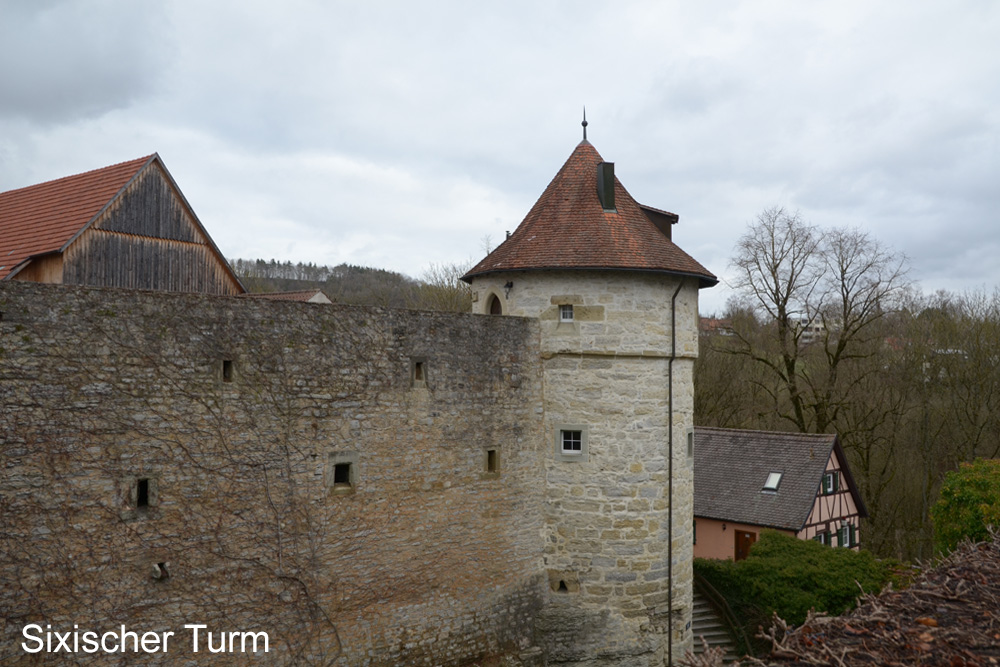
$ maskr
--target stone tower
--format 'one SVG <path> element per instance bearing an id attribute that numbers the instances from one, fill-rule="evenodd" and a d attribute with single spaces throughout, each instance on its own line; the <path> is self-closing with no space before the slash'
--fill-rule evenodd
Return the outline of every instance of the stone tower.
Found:
<path id="1" fill-rule="evenodd" d="M 693 366 L 697 353 L 698 289 L 716 284 L 716 278 L 671 241 L 670 229 L 678 216 L 638 204 L 615 177 L 613 163 L 606 163 L 585 136 L 514 233 L 463 277 L 474 288 L 474 313 L 538 318 L 540 325 L 546 440 L 542 445 L 546 507 L 543 563 L 548 575 L 547 603 L 536 627 L 547 664 L 642 666 L 672 664 L 690 645 L 693 476 L 690 442 L 693 425 Z"/>

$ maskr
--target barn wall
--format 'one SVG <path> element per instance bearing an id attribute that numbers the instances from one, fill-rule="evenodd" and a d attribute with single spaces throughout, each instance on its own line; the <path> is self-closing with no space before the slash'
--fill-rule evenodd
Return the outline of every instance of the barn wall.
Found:
<path id="1" fill-rule="evenodd" d="M 109 207 L 98 220 L 67 248 L 64 254 L 63 283 L 70 284 L 232 295 L 243 291 L 198 225 L 181 197 L 158 167 L 154 164 L 142 172 Z"/>

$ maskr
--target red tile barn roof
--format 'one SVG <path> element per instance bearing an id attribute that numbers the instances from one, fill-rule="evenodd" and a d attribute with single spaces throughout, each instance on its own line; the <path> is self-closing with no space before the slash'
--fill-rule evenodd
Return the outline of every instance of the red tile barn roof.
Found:
<path id="1" fill-rule="evenodd" d="M 147 164 L 156 158 L 156 154 L 91 171 L 23 188 L 0 193 L 0 280 L 9 276 L 12 271 L 29 258 L 47 253 L 61 251 L 91 222 L 101 213 L 104 209 Z"/>
<path id="2" fill-rule="evenodd" d="M 598 194 L 598 165 L 604 161 L 595 148 L 585 139 L 576 148 L 513 234 L 462 278 L 467 281 L 476 276 L 497 272 L 526 270 L 578 269 L 631 270 L 678 274 L 698 277 L 703 288 L 717 283 L 716 277 L 677 246 L 653 224 L 616 177 L 614 183 L 615 211 L 605 211 Z"/>

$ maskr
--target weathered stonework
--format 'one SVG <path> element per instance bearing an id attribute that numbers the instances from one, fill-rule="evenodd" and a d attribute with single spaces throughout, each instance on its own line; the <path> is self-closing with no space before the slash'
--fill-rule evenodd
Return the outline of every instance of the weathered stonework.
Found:
<path id="1" fill-rule="evenodd" d="M 539 318 L 545 399 L 546 532 L 545 559 L 552 594 L 542 617 L 542 639 L 551 663 L 626 665 L 662 665 L 671 643 L 675 659 L 691 646 L 691 530 L 693 518 L 692 460 L 688 457 L 687 438 L 693 427 L 693 361 L 697 354 L 697 281 L 662 274 L 606 271 L 527 271 L 474 278 L 476 311 L 484 313 L 492 296 L 501 299 L 504 314 Z M 560 432 L 569 429 L 585 434 L 586 444 L 580 454 L 560 452 Z M 573 305 L 573 321 L 561 321 L 559 305 Z M 673 490 L 669 485 L 671 424 L 673 431 Z M 676 347 L 670 337 L 676 331 Z"/>
<path id="2" fill-rule="evenodd" d="M 266 664 L 420 665 L 458 665 L 481 656 L 530 652 L 545 589 L 543 559 L 542 400 L 537 328 L 533 321 L 432 313 L 0 282 L 0 563 L 0 663 L 34 663 L 20 648 L 22 627 L 33 622 L 58 628 L 168 630 L 182 633 L 184 623 L 203 623 L 218 630 L 268 631 L 272 650 Z M 143 664 L 180 664 L 193 657 L 181 642 L 167 654 L 142 655 Z M 249 659 L 200 651 L 197 664 L 244 664 Z M 484 447 L 500 452 L 500 471 L 484 475 Z M 414 387 L 411 359 L 424 359 L 425 381 Z M 80 655 L 81 661 L 108 664 L 107 656 Z M 144 503 L 139 502 L 138 481 L 146 479 Z M 234 362 L 227 381 L 222 370 L 225 360 Z"/>
<path id="3" fill-rule="evenodd" d="M 524 665 L 650 666 L 666 664 L 669 645 L 677 658 L 690 646 L 692 473 L 686 443 L 692 424 L 692 368 L 697 349 L 697 286 L 694 280 L 659 274 L 576 272 L 517 273 L 512 280 L 475 280 L 479 313 L 492 293 L 501 296 L 506 318 L 0 282 L 0 516 L 0 663 L 34 663 L 19 647 L 25 623 L 164 631 L 199 622 L 221 630 L 269 631 L 272 639 L 267 664 L 460 665 L 491 656 L 514 656 Z M 188 654 L 180 643 L 167 654 L 142 655 L 145 664 L 174 664 L 197 656 L 198 664 L 243 664 L 247 656 Z M 580 431 L 580 455 L 562 451 L 561 430 Z M 671 362 L 671 304 L 676 288 L 676 356 Z M 559 305 L 574 305 L 573 322 L 560 321 Z M 673 436 L 673 490 L 669 483 L 671 425 Z"/>

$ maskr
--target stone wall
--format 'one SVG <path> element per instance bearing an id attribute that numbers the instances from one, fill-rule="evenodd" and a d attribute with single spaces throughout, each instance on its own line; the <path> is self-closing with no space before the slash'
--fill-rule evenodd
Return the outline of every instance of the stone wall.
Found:
<path id="1" fill-rule="evenodd" d="M 691 644 L 691 550 L 693 511 L 693 459 L 689 456 L 688 437 L 693 428 L 693 363 L 697 353 L 697 281 L 660 274 L 605 271 L 528 271 L 475 278 L 473 285 L 476 312 L 484 312 L 494 295 L 501 300 L 504 314 L 539 318 L 545 396 L 546 538 L 545 561 L 553 597 L 542 618 L 544 642 L 550 661 L 573 664 L 644 665 L 662 665 L 669 646 L 677 659 Z M 562 431 L 579 432 L 583 442 L 579 453 L 563 454 L 560 440 Z M 572 321 L 565 321 L 559 312 L 562 305 L 573 305 Z M 671 427 L 673 439 L 673 490 L 669 489 Z M 671 344 L 672 314 L 676 317 L 676 348 Z M 674 313 L 671 299 L 679 286 Z"/>
<path id="2" fill-rule="evenodd" d="M 21 648 L 23 626 L 33 622 L 59 630 L 128 630 L 178 633 L 168 652 L 142 654 L 143 664 L 177 664 L 195 656 L 200 664 L 246 664 L 246 655 L 191 653 L 184 624 L 203 623 L 212 631 L 268 632 L 271 652 L 258 658 L 265 664 L 456 665 L 477 657 L 532 650 L 538 612 L 549 596 L 543 559 L 562 562 L 561 547 L 545 547 L 544 476 L 560 474 L 547 459 L 538 322 L 519 318 L 499 318 L 9 282 L 0 284 L 0 406 L 0 663 L 33 663 L 45 654 L 27 655 Z M 135 663 L 135 655 L 78 654 L 71 658 L 103 664 Z M 645 468 L 632 474 L 659 480 L 663 470 Z M 658 502 L 641 496 L 600 502 Z M 649 568 L 661 570 L 660 555 L 648 554 Z M 634 530 L 663 531 L 646 524 Z"/>

